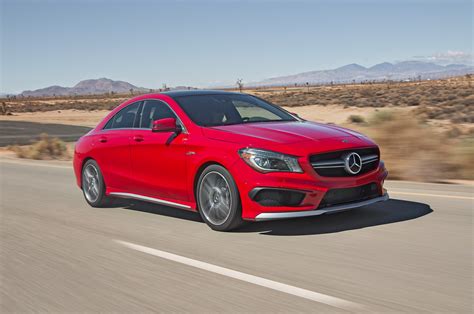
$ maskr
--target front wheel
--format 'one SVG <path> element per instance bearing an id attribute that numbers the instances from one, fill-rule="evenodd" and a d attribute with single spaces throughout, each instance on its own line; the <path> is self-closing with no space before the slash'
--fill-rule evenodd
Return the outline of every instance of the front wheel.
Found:
<path id="1" fill-rule="evenodd" d="M 239 193 L 235 182 L 229 172 L 223 167 L 219 165 L 210 165 L 201 174 L 197 185 L 196 194 L 199 212 L 204 221 L 214 230 L 221 231 L 228 231 L 233 229 L 242 224 L 241 211 L 241 205 Z"/>

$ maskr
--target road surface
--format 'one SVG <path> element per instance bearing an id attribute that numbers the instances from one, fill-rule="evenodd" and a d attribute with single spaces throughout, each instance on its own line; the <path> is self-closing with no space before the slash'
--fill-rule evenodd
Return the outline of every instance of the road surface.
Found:
<path id="1" fill-rule="evenodd" d="M 59 138 L 65 141 L 76 141 L 81 136 L 88 132 L 91 128 L 80 126 L 60 124 L 42 123 L 19 121 L 0 121 L 0 147 L 15 144 L 30 144 L 39 138 L 41 133 L 46 133 L 50 136 Z"/>
<path id="2" fill-rule="evenodd" d="M 94 209 L 86 204 L 80 191 L 75 185 L 71 167 L 52 163 L 1 161 L 1 261 L 0 312 L 164 312 L 348 312 L 447 312 L 470 313 L 473 308 L 472 290 L 473 230 L 473 189 L 469 186 L 392 182 L 386 184 L 393 199 L 388 202 L 338 214 L 293 220 L 248 224 L 237 232 L 223 233 L 211 231 L 195 213 L 139 202 L 121 202 L 112 208 Z"/>

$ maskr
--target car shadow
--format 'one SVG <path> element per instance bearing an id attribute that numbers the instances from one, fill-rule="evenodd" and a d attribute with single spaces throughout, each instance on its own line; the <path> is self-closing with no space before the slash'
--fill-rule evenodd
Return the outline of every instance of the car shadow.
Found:
<path id="1" fill-rule="evenodd" d="M 286 236 L 314 235 L 340 232 L 411 220 L 430 214 L 433 211 L 428 204 L 395 199 L 391 199 L 387 201 L 343 212 L 310 217 L 260 222 L 248 222 L 238 229 L 231 231 L 235 233 L 259 233 L 263 235 Z M 135 200 L 120 199 L 116 199 L 111 207 L 118 207 L 126 209 L 197 222 L 203 222 L 199 213 L 169 207 Z"/>
<path id="2" fill-rule="evenodd" d="M 250 224 L 247 224 L 234 232 L 257 232 L 264 235 L 285 236 L 308 235 L 312 235 L 334 233 L 376 226 L 386 224 L 401 222 L 418 218 L 433 212 L 429 205 L 422 203 L 393 199 L 387 201 L 343 212 L 318 216 L 303 218 L 273 221 L 258 222 Z"/>

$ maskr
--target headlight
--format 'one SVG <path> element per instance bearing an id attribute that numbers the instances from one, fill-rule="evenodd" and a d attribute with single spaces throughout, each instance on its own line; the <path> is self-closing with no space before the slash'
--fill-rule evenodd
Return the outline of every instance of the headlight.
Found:
<path id="1" fill-rule="evenodd" d="M 250 148 L 245 148 L 238 151 L 241 157 L 245 162 L 258 171 L 263 172 L 294 172 L 301 173 L 303 172 L 298 162 L 296 157 L 265 150 Z"/>

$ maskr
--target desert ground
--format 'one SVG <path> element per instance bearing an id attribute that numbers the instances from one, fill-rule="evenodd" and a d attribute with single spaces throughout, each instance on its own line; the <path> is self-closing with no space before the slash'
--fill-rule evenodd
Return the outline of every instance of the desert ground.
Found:
<path id="1" fill-rule="evenodd" d="M 467 129 L 474 126 L 474 96 L 472 89 L 474 79 L 470 76 L 464 76 L 449 79 L 417 82 L 392 82 L 317 86 L 275 87 L 252 89 L 244 89 L 243 92 L 253 94 L 281 106 L 290 111 L 296 113 L 309 120 L 333 123 L 345 123 L 350 115 L 357 115 L 367 117 L 379 110 L 401 110 L 432 124 L 446 127 L 455 126 Z M 0 120 L 40 121 L 44 122 L 73 124 L 87 126 L 93 126 L 98 121 L 109 111 L 133 95 L 125 95 L 109 94 L 84 96 L 37 98 L 25 98 L 19 97 L 0 100 L 1 104 L 0 113 Z"/>
<path id="2" fill-rule="evenodd" d="M 357 130 L 371 137 L 380 145 L 383 157 L 391 170 L 391 179 L 406 179 L 424 181 L 437 181 L 445 179 L 474 179 L 474 96 L 472 92 L 473 79 L 470 75 L 448 79 L 416 82 L 394 82 L 317 86 L 277 87 L 253 89 L 244 89 L 243 92 L 255 95 L 281 106 L 307 120 L 325 123 L 333 123 Z M 113 108 L 133 95 L 97 95 L 91 96 L 5 99 L 1 101 L 0 121 L 18 121 L 93 127 Z M 431 165 L 430 170 L 422 166 L 427 163 Z"/>

